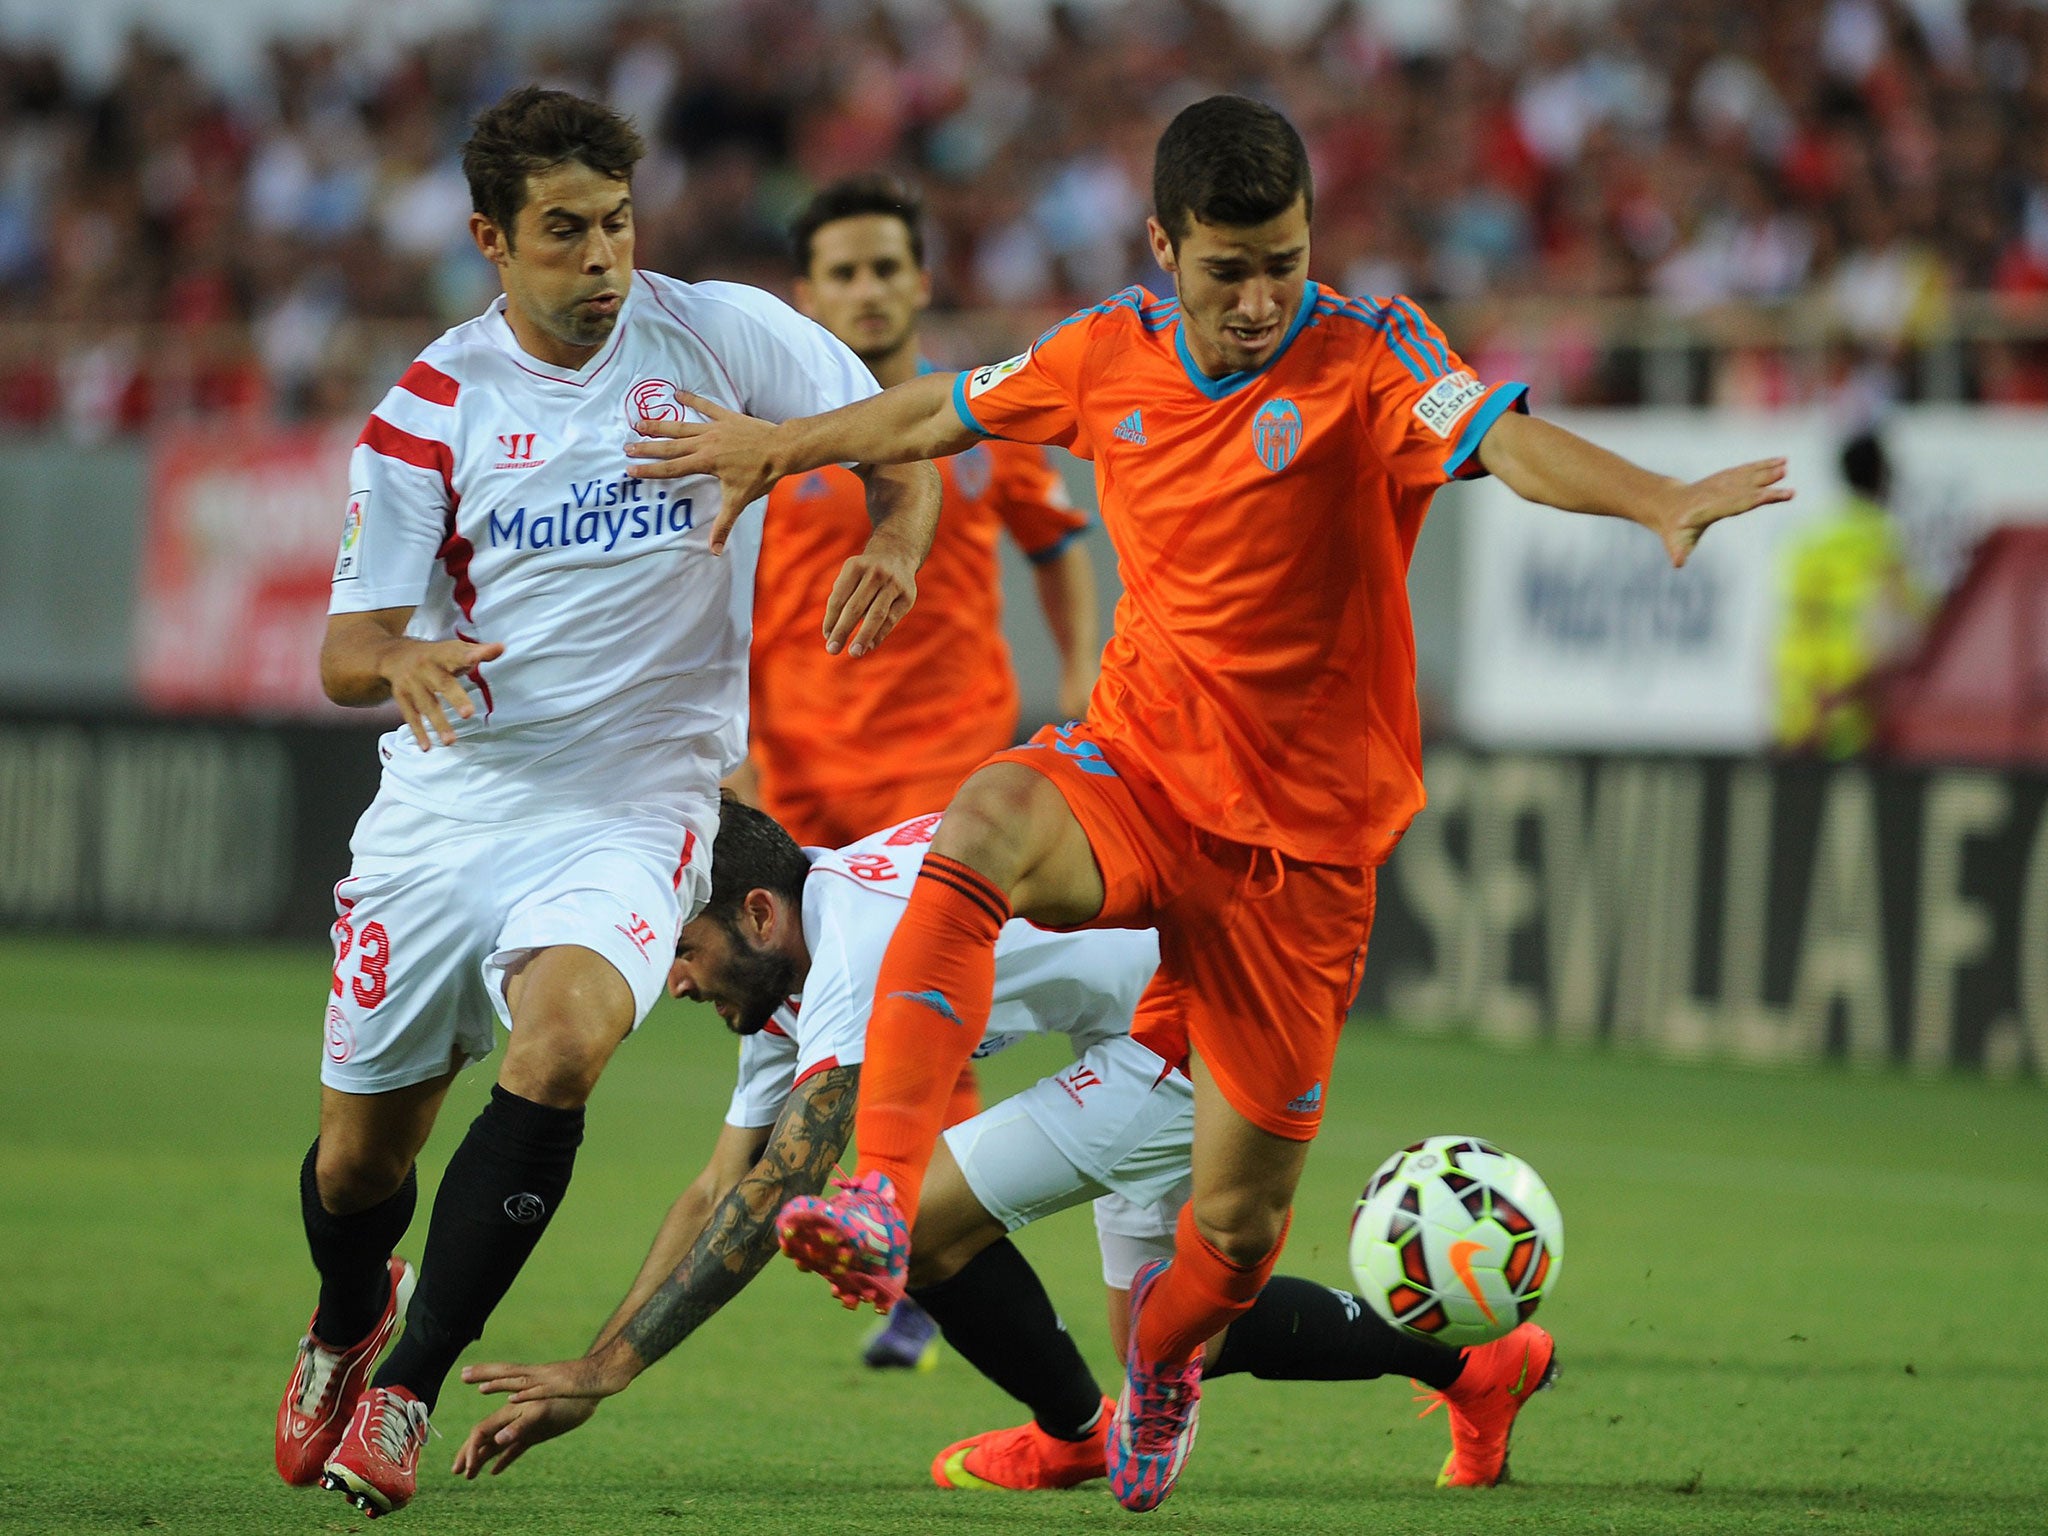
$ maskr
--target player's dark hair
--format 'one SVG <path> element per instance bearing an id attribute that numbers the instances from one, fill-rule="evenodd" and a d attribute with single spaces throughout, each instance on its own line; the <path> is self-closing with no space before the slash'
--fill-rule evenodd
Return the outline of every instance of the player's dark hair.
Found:
<path id="1" fill-rule="evenodd" d="M 712 887 L 702 914 L 729 928 L 734 926 L 747 893 L 763 888 L 793 904 L 800 904 L 810 865 L 801 848 L 777 820 L 727 793 L 721 796 L 720 823 L 712 851 Z"/>
<path id="2" fill-rule="evenodd" d="M 1882 504 L 1890 497 L 1891 467 L 1882 439 L 1873 431 L 1866 430 L 1849 439 L 1841 448 L 1840 465 L 1844 480 L 1860 494 Z"/>
<path id="3" fill-rule="evenodd" d="M 627 181 L 644 152 L 644 143 L 631 121 L 601 105 L 560 90 L 527 84 L 512 91 L 478 117 L 461 155 L 474 210 L 498 225 L 510 246 L 516 216 L 526 201 L 528 177 L 574 161 L 612 180 Z"/>
<path id="4" fill-rule="evenodd" d="M 1218 95 L 1196 102 L 1179 113 L 1162 134 L 1155 153 L 1153 196 L 1155 213 L 1176 249 L 1195 219 L 1210 225 L 1246 227 L 1262 224 L 1285 213 L 1299 197 L 1313 214 L 1313 179 L 1304 142 L 1288 120 L 1272 108 L 1238 95 Z"/>
<path id="5" fill-rule="evenodd" d="M 838 220 L 867 215 L 894 217 L 905 226 L 914 262 L 920 270 L 924 267 L 923 200 L 915 190 L 882 173 L 866 173 L 839 180 L 818 192 L 793 223 L 789 234 L 797 274 L 809 276 L 817 230 Z"/>

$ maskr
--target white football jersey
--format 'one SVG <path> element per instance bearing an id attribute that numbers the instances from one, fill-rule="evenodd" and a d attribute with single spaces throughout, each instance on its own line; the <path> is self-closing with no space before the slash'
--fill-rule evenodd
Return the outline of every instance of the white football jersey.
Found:
<path id="1" fill-rule="evenodd" d="M 806 849 L 813 868 L 804 890 L 803 926 L 811 963 L 802 993 L 778 1011 L 767 1028 L 741 1041 L 738 1079 L 726 1120 L 737 1128 L 772 1125 L 794 1085 L 816 1072 L 861 1061 L 882 958 L 904 910 L 940 816 L 934 813 L 905 822 L 838 850 Z M 994 1008 L 975 1057 L 991 1055 L 1030 1033 L 1067 1033 L 1077 1055 L 1098 1041 L 1129 1033 L 1134 1012 L 1158 962 L 1157 935 L 1152 931 L 1108 929 L 1054 932 L 1015 918 L 1004 926 L 997 941 Z M 932 994 L 935 1012 L 951 1007 L 941 994 Z"/>
<path id="2" fill-rule="evenodd" d="M 578 370 L 550 366 L 520 348 L 498 299 L 484 315 L 450 330 L 420 355 L 373 413 L 350 460 L 350 497 L 329 607 L 332 614 L 413 606 L 409 636 L 502 642 L 506 652 L 467 681 L 476 714 L 455 724 L 457 745 L 421 752 L 407 727 L 381 740 L 386 792 L 447 814 L 477 820 L 634 804 L 700 811 L 745 752 L 752 597 L 761 526 L 759 511 L 740 520 L 721 558 L 708 551 L 721 491 L 712 477 L 647 482 L 628 476 L 625 449 L 638 418 L 682 420 L 679 388 L 769 421 L 820 413 L 876 393 L 868 368 L 828 332 L 766 292 L 733 283 L 690 283 L 638 271 L 607 345 Z"/>

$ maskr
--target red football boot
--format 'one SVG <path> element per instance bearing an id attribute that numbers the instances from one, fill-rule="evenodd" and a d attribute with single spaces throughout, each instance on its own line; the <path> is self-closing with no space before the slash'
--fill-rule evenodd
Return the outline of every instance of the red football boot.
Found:
<path id="1" fill-rule="evenodd" d="M 296 1364 L 278 1411 L 275 1435 L 275 1462 L 282 1479 L 293 1486 L 313 1486 L 339 1444 L 376 1361 L 392 1337 L 409 1300 L 414 1284 L 414 1271 L 402 1258 L 388 1260 L 389 1292 L 384 1310 L 367 1336 L 345 1350 L 335 1351 L 319 1339 L 317 1312 L 300 1343 Z"/>
<path id="2" fill-rule="evenodd" d="M 322 1472 L 322 1486 L 341 1493 L 365 1516 L 373 1519 L 401 1508 L 410 1501 L 416 1490 L 418 1458 L 430 1432 L 428 1409 L 413 1393 L 403 1387 L 372 1387 L 361 1397 L 340 1444 Z"/>

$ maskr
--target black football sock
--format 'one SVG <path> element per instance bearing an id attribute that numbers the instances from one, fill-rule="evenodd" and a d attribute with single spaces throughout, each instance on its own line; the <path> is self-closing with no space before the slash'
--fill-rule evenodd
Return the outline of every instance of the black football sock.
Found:
<path id="1" fill-rule="evenodd" d="M 375 1325 L 387 1299 L 389 1290 L 388 1259 L 412 1220 L 417 1200 L 416 1170 L 409 1169 L 400 1187 L 382 1202 L 361 1211 L 340 1215 L 326 1211 L 319 1197 L 315 1172 L 319 1145 L 317 1138 L 303 1161 L 300 1178 L 303 1220 L 311 1256 L 321 1278 L 314 1333 L 321 1343 L 340 1352 L 363 1339 Z"/>
<path id="2" fill-rule="evenodd" d="M 586 1119 L 582 1108 L 567 1110 L 540 1105 L 494 1085 L 490 1102 L 474 1121 L 448 1164 L 437 1192 L 418 1281 L 407 1314 L 405 1331 L 374 1377 L 377 1387 L 403 1386 L 432 1408 L 444 1379 L 465 1347 L 477 1338 L 545 1230 L 568 1187 Z"/>
<path id="3" fill-rule="evenodd" d="M 909 1293 L 939 1325 L 947 1343 L 987 1378 L 1025 1405 L 1044 1432 L 1065 1440 L 1083 1440 L 1094 1430 L 1103 1394 L 1025 1256 L 1005 1237 L 982 1251 L 950 1279 Z"/>
<path id="4" fill-rule="evenodd" d="M 1357 1296 L 1293 1276 L 1273 1276 L 1260 1293 L 1251 1309 L 1231 1322 L 1222 1347 L 1204 1367 L 1205 1379 L 1242 1371 L 1265 1380 L 1361 1380 L 1387 1375 L 1408 1376 L 1440 1390 L 1454 1383 L 1463 1370 L 1463 1355 L 1455 1349 L 1409 1337 L 1385 1321 Z"/>

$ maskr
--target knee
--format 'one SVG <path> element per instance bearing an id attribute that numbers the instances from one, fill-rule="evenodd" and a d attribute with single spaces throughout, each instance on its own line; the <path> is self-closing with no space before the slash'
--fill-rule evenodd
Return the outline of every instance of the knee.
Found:
<path id="1" fill-rule="evenodd" d="M 499 1081 L 507 1091 L 552 1108 L 571 1109 L 584 1107 L 610 1058 L 631 1027 L 631 996 L 620 982 L 616 987 L 572 986 L 529 997 L 516 1016 Z"/>
<path id="2" fill-rule="evenodd" d="M 315 1162 L 315 1183 L 322 1208 L 334 1216 L 350 1215 L 383 1203 L 399 1191 L 412 1167 L 411 1157 L 391 1149 L 351 1144 L 323 1135 Z"/>
<path id="3" fill-rule="evenodd" d="M 521 1024 L 521 1032 L 530 1031 L 526 1050 L 509 1051 L 498 1081 L 509 1092 L 541 1105 L 559 1109 L 579 1109 L 586 1105 L 617 1042 L 613 1038 L 598 1042 L 576 1029 L 551 1030 L 532 1024 Z"/>
<path id="4" fill-rule="evenodd" d="M 1228 1191 L 1194 1199 L 1192 1215 L 1198 1233 L 1230 1263 L 1245 1270 L 1257 1266 L 1276 1250 L 1285 1233 L 1290 1203 L 1258 1191 Z"/>

